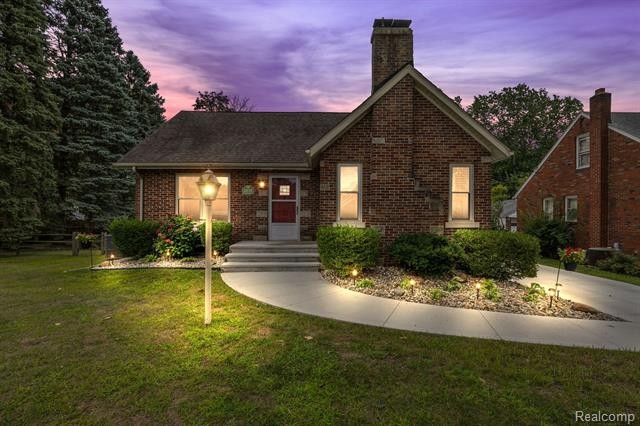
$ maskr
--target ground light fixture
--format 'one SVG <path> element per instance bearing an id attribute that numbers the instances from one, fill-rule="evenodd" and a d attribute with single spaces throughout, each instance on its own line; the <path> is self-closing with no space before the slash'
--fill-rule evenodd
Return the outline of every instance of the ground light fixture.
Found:
<path id="1" fill-rule="evenodd" d="M 353 268 L 351 271 L 351 277 L 352 275 L 354 285 L 355 285 L 355 281 L 357 277 L 359 272 L 358 271 L 356 268 Z"/>
<path id="2" fill-rule="evenodd" d="M 476 300 L 478 300 L 480 295 L 480 291 L 481 285 L 480 283 L 476 283 L 475 287 L 476 289 Z"/>
<path id="3" fill-rule="evenodd" d="M 211 263 L 212 245 L 212 230 L 211 219 L 212 213 L 211 209 L 212 203 L 216 198 L 221 184 L 211 170 L 207 169 L 200 177 L 197 183 L 201 198 L 205 203 L 205 294 L 205 308 L 204 321 L 205 325 L 210 325 L 212 315 L 211 311 L 211 281 L 212 267 Z"/>

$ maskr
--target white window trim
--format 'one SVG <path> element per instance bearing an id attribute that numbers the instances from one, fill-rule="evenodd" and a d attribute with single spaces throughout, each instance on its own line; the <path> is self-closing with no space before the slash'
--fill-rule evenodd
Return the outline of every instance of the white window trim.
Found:
<path id="1" fill-rule="evenodd" d="M 363 184 L 362 179 L 362 163 L 352 162 L 345 162 L 343 163 L 338 163 L 336 167 L 337 182 L 336 187 L 336 204 L 337 208 L 336 213 L 336 224 L 360 226 L 362 222 Z M 340 216 L 340 193 L 341 195 L 340 186 L 340 171 L 343 166 L 358 166 L 358 219 L 341 219 Z"/>
<path id="2" fill-rule="evenodd" d="M 555 205 L 555 201 L 554 197 L 547 197 L 543 199 L 543 204 L 542 209 L 544 216 L 549 218 L 553 218 L 554 216 Z M 545 208 L 546 203 L 549 199 L 551 202 L 551 208 L 550 217 L 549 216 Z"/>
<path id="3" fill-rule="evenodd" d="M 474 210 L 474 196 L 475 184 L 474 165 L 470 163 L 454 163 L 449 165 L 449 183 L 448 196 L 449 200 L 448 205 L 448 220 L 445 224 L 445 228 L 479 228 L 480 224 L 475 221 Z M 469 220 L 452 219 L 452 184 L 453 176 L 452 171 L 454 167 L 468 167 L 470 180 L 469 185 Z"/>
<path id="4" fill-rule="evenodd" d="M 574 195 L 570 196 L 566 196 L 565 199 L 565 214 L 564 216 L 565 222 L 576 223 L 578 220 L 577 216 L 578 206 L 578 197 L 577 195 Z M 568 201 L 573 199 L 577 200 L 576 201 L 576 216 L 575 220 L 569 220 L 568 217 Z"/>
<path id="5" fill-rule="evenodd" d="M 589 150 L 588 152 L 590 155 L 590 142 L 589 133 L 582 133 L 576 137 L 575 143 L 576 153 L 576 170 L 580 170 L 582 169 L 589 168 L 590 166 L 590 162 L 589 160 L 589 165 L 581 166 L 580 167 L 579 159 L 580 155 L 579 148 L 579 143 L 580 139 L 586 136 L 588 137 L 589 146 Z"/>
<path id="6" fill-rule="evenodd" d="M 175 214 L 178 215 L 179 213 L 179 178 L 187 176 L 198 177 L 202 174 L 196 173 L 175 173 L 175 186 L 174 184 L 175 191 Z M 215 175 L 221 177 L 226 177 L 228 180 L 228 196 L 227 200 L 228 208 L 228 215 L 226 221 L 230 222 L 230 218 L 231 212 L 230 208 L 231 190 L 231 181 L 230 174 L 221 173 Z M 200 212 L 202 213 L 204 210 L 203 204 L 203 200 L 200 199 Z M 204 222 L 204 219 L 196 218 L 198 219 L 193 218 L 194 222 Z"/>

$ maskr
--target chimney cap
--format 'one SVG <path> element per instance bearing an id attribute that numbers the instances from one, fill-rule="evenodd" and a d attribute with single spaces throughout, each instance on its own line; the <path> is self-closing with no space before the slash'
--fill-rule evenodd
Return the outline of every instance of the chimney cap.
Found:
<path id="1" fill-rule="evenodd" d="M 605 88 L 599 88 L 595 90 L 595 95 L 603 94 L 607 92 L 606 91 Z"/>
<path id="2" fill-rule="evenodd" d="M 376 28 L 384 27 L 387 28 L 409 28 L 412 20 L 400 19 L 390 19 L 380 18 L 374 20 L 373 27 Z"/>

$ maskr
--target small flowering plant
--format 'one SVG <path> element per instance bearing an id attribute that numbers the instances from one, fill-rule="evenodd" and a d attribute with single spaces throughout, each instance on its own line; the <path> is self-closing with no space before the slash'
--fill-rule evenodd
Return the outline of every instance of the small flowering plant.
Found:
<path id="1" fill-rule="evenodd" d="M 194 222 L 188 217 L 179 215 L 171 218 L 160 226 L 154 246 L 156 253 L 161 257 L 179 259 L 193 255 L 199 242 L 199 234 L 194 231 Z"/>
<path id="2" fill-rule="evenodd" d="M 565 264 L 583 264 L 585 260 L 586 255 L 586 251 L 582 249 L 578 248 L 570 247 L 562 249 L 558 249 L 558 253 L 560 261 Z"/>
<path id="3" fill-rule="evenodd" d="M 88 248 L 97 241 L 97 235 L 88 233 L 79 233 L 76 235 L 76 239 L 80 244 L 83 248 Z"/>

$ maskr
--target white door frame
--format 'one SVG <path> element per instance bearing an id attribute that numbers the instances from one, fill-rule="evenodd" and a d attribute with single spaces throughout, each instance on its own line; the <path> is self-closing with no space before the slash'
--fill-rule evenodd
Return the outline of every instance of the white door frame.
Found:
<path id="1" fill-rule="evenodd" d="M 272 178 L 291 178 L 295 179 L 296 183 L 296 198 L 295 202 L 296 206 L 296 223 L 295 221 L 296 237 L 292 240 L 299 241 L 300 239 L 300 178 L 298 175 L 280 174 L 270 174 L 268 182 L 268 229 L 268 239 L 272 241 L 272 187 Z M 287 202 L 293 202 L 292 200 Z"/>

